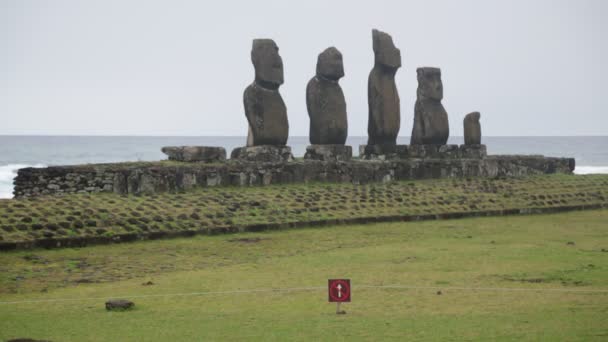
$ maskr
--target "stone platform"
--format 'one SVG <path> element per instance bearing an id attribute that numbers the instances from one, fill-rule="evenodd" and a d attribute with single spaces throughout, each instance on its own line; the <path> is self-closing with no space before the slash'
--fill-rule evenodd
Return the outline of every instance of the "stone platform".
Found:
<path id="1" fill-rule="evenodd" d="M 352 159 L 352 147 L 344 145 L 333 145 L 328 144 L 324 145 L 311 145 L 307 146 L 305 155 L 304 159 L 308 160 L 331 161 L 348 161 Z"/>
<path id="2" fill-rule="evenodd" d="M 359 145 L 359 155 L 361 159 L 368 160 L 413 159 L 411 158 L 430 159 L 453 159 L 466 158 L 479 159 L 487 157 L 486 145 L 480 145 L 391 145 Z"/>
<path id="3" fill-rule="evenodd" d="M 261 145 L 259 146 L 251 146 L 235 148 L 231 153 L 231 159 L 252 162 L 286 162 L 294 160 L 291 152 L 291 148 L 288 146 Z"/>
<path id="4" fill-rule="evenodd" d="M 181 191 L 197 187 L 222 186 L 251 186 L 277 184 L 317 182 L 348 182 L 357 184 L 386 181 L 458 177 L 518 177 L 542 174 L 562 173 L 569 174 L 574 170 L 575 162 L 573 158 L 555 158 L 539 156 L 488 156 L 484 158 L 433 158 L 397 159 L 384 161 L 374 160 L 353 160 L 345 162 L 306 160 L 296 160 L 288 162 L 250 162 L 246 160 L 229 160 L 219 163 L 185 163 L 178 165 L 174 162 L 149 162 L 83 165 L 20 169 L 14 181 L 14 197 L 26 197 L 57 194 L 111 192 L 122 194 L 148 194 L 170 191 Z"/>

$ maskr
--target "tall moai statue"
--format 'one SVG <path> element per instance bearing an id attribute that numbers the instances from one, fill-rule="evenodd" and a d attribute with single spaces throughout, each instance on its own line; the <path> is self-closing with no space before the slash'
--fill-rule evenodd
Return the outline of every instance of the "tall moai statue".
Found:
<path id="1" fill-rule="evenodd" d="M 316 69 L 316 74 L 308 83 L 306 90 L 306 102 L 308 113 L 310 120 L 310 144 L 333 144 L 344 145 L 346 141 L 348 128 L 346 108 L 346 104 L 343 92 L 338 82 L 344 76 L 344 72 L 342 54 L 334 47 L 330 47 L 322 52 L 318 57 Z"/>
<path id="2" fill-rule="evenodd" d="M 306 101 L 308 113 L 310 120 L 310 133 L 309 137 L 311 145 L 307 147 L 305 159 L 332 161 L 343 161 L 350 160 L 352 156 L 352 147 L 344 145 L 346 141 L 348 130 L 346 104 L 343 92 L 339 84 L 339 79 L 344 76 L 344 71 L 342 54 L 334 47 L 330 47 L 319 54 L 317 61 L 316 74 L 309 82 L 306 89 Z"/>
<path id="3" fill-rule="evenodd" d="M 244 90 L 244 105 L 249 127 L 247 146 L 272 145 L 286 145 L 289 129 L 286 106 L 277 88 L 284 83 L 283 72 L 283 63 L 276 44 L 272 39 L 254 39 L 251 54 L 251 58 L 255 71 L 255 81 Z"/>
<path id="4" fill-rule="evenodd" d="M 418 81 L 417 98 L 415 105 L 415 109 L 414 122 L 411 139 L 411 145 L 446 145 L 449 135 L 449 129 L 448 116 L 446 111 L 441 103 L 443 96 L 443 88 L 441 78 L 441 72 L 439 68 L 424 67 L 417 69 L 417 77 Z"/>
<path id="5" fill-rule="evenodd" d="M 463 121 L 464 131 L 464 145 L 481 145 L 481 128 L 479 120 L 480 120 L 480 112 L 471 112 L 465 116 Z"/>
<path id="6" fill-rule="evenodd" d="M 390 35 L 386 33 L 373 29 L 372 31 L 373 47 L 375 62 L 374 66 L 369 75 L 368 82 L 368 106 L 369 110 L 368 127 L 368 145 L 396 145 L 396 140 L 400 127 L 400 101 L 395 81 L 395 75 L 397 71 L 401 66 L 401 57 L 400 50 L 396 48 Z"/>
<path id="7" fill-rule="evenodd" d="M 251 58 L 255 71 L 255 81 L 244 90 L 244 106 L 248 124 L 247 147 L 236 147 L 231 154 L 231 158 L 257 162 L 273 162 L 288 161 L 293 159 L 290 148 L 286 146 L 289 129 L 286 106 L 278 90 L 284 81 L 283 74 L 283 63 L 276 44 L 272 39 L 253 39 Z"/>

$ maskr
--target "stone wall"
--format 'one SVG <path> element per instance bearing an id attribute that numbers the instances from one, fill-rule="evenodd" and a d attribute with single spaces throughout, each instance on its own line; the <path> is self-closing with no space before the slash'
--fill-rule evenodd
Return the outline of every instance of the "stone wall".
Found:
<path id="1" fill-rule="evenodd" d="M 537 174 L 570 173 L 574 170 L 574 158 L 552 158 L 540 156 L 489 156 L 482 159 L 412 159 L 381 161 L 353 160 L 345 162 L 330 162 L 305 160 L 277 163 L 264 163 L 242 162 L 231 160 L 216 164 L 164 162 L 101 164 L 20 169 L 14 181 L 14 194 L 16 198 L 56 194 L 77 193 L 115 192 L 121 194 L 147 194 L 169 191 L 179 191 L 197 187 L 220 186 L 248 186 L 310 182 L 341 182 L 362 183 L 450 177 L 517 177 Z"/>

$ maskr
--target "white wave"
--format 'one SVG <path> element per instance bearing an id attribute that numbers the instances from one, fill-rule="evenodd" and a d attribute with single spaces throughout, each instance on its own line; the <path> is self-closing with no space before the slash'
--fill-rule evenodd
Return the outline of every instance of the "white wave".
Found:
<path id="1" fill-rule="evenodd" d="M 46 167 L 46 165 L 40 164 L 33 165 L 21 164 L 11 164 L 7 165 L 0 165 L 0 198 L 13 198 L 13 179 L 16 177 L 18 169 L 29 167 Z"/>
<path id="2" fill-rule="evenodd" d="M 576 174 L 608 174 L 608 166 L 576 166 L 574 172 Z"/>

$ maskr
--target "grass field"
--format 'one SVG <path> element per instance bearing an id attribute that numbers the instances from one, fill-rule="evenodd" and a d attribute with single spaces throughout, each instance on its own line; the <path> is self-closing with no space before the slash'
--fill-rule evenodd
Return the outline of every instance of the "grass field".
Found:
<path id="1" fill-rule="evenodd" d="M 348 226 L 211 236 L 140 242 L 73 249 L 14 251 L 0 254 L 0 339 L 28 337 L 58 341 L 95 341 L 316 340 L 531 340 L 604 341 L 608 339 L 608 210 L 597 210 L 556 214 Z M 353 286 L 352 303 L 343 305 L 347 315 L 335 315 L 335 305 L 327 303 L 327 278 L 350 277 Z M 104 309 L 104 300 L 117 297 L 131 299 L 136 303 L 135 309 L 124 312 L 109 312 Z M 269 289 L 305 288 L 290 292 Z M 381 287 L 399 284 L 405 288 Z M 255 292 L 246 292 L 253 289 L 267 289 Z"/>
<path id="2" fill-rule="evenodd" d="M 447 214 L 452 213 L 470 213 L 497 210 L 538 208 L 542 209 L 576 205 L 608 205 L 608 175 L 546 175 L 526 178 L 492 179 L 477 178 L 467 179 L 442 179 L 362 185 L 344 184 L 297 184 L 260 187 L 218 187 L 197 189 L 183 193 L 165 193 L 147 196 L 125 196 L 109 193 L 41 197 L 21 200 L 0 200 L 0 243 L 38 241 L 48 239 L 77 238 L 102 238 L 109 241 L 128 235 L 133 237 L 158 233 L 210 233 L 276 225 L 361 218 Z"/>

